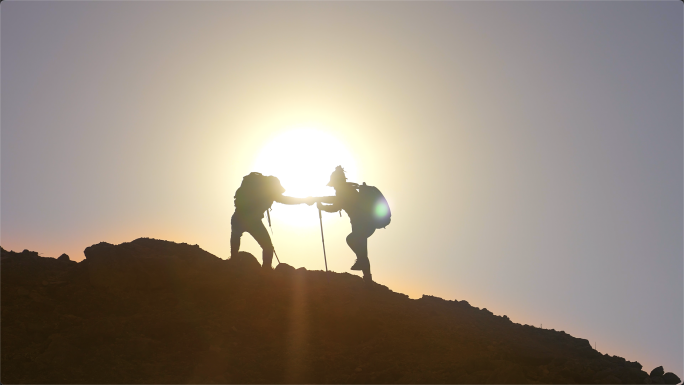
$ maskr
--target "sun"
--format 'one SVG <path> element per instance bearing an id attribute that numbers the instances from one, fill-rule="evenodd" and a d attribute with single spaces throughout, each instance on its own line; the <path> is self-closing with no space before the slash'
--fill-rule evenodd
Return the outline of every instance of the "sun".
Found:
<path id="1" fill-rule="evenodd" d="M 357 176 L 356 163 L 352 155 L 338 139 L 326 132 L 307 128 L 288 130 L 277 136 L 264 146 L 257 157 L 252 171 L 256 171 L 266 175 L 276 176 L 286 190 L 284 195 L 297 197 L 318 196 L 328 196 L 334 194 L 334 190 L 326 185 L 329 181 L 330 175 L 338 164 L 345 169 L 348 180 L 356 182 Z M 296 215 L 287 215 L 287 222 L 293 224 L 299 224 Z"/>

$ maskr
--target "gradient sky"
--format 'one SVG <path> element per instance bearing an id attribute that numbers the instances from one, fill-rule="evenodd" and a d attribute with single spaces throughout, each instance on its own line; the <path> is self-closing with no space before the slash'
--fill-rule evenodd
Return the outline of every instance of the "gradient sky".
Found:
<path id="1" fill-rule="evenodd" d="M 378 186 L 386 194 L 393 212 L 392 224 L 368 240 L 374 280 L 416 298 L 426 294 L 469 302 L 520 323 L 554 328 L 597 344 L 598 351 L 641 362 L 647 372 L 659 365 L 683 377 L 683 48 L 683 14 L 681 1 L 519 2 L 230 2 L 94 1 L 52 2 L 3 0 L 0 10 L 1 143 L 0 242 L 8 250 L 30 249 L 52 258 L 64 252 L 81 261 L 85 247 L 102 241 L 117 244 L 145 236 L 199 245 L 219 257 L 228 258 L 233 196 L 244 175 L 261 167 L 265 172 L 290 158 L 263 149 L 280 148 L 278 138 L 294 130 L 313 130 L 334 143 L 312 140 L 292 150 L 315 159 L 324 146 L 339 146 L 354 159 L 338 161 L 353 169 L 352 180 Z M 273 212 L 273 240 L 281 260 L 297 267 L 324 269 L 316 208 L 275 206 Z M 347 217 L 324 213 L 329 268 L 346 272 L 355 259 L 343 240 L 350 229 Z M 298 172 L 316 181 L 327 179 L 333 167 L 320 172 L 305 165 Z M 242 248 L 259 255 L 258 245 L 247 235 Z"/>

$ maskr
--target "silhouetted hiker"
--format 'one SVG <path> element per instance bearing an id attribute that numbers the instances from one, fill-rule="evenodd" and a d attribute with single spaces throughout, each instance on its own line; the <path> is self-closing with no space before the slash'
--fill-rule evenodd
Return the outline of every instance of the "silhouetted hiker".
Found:
<path id="1" fill-rule="evenodd" d="M 257 172 L 253 172 L 243 178 L 242 184 L 235 193 L 235 212 L 231 219 L 231 236 L 230 240 L 231 258 L 237 255 L 240 247 L 240 239 L 244 232 L 250 233 L 262 248 L 263 268 L 271 269 L 274 248 L 270 236 L 262 221 L 265 212 L 269 210 L 274 201 L 285 204 L 291 205 L 304 203 L 311 205 L 316 201 L 312 198 L 295 198 L 282 195 L 285 190 L 275 176 L 265 176 Z"/>
<path id="2" fill-rule="evenodd" d="M 391 217 L 389 207 L 385 199 L 377 188 L 364 184 L 360 185 L 346 181 L 345 171 L 341 166 L 337 166 L 330 178 L 328 185 L 334 188 L 336 192 L 336 196 L 317 198 L 317 207 L 321 210 L 328 212 L 346 211 L 350 219 L 352 231 L 346 238 L 346 242 L 358 258 L 350 270 L 362 270 L 364 280 L 371 282 L 372 278 L 368 254 L 367 239 L 379 228 L 383 228 L 389 224 Z M 329 207 L 321 204 L 322 203 L 330 203 Z"/>

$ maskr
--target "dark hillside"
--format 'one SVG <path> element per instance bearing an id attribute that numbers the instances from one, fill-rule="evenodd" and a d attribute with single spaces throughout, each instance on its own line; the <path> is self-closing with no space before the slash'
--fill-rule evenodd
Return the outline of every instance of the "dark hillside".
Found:
<path id="1" fill-rule="evenodd" d="M 64 256 L 59 259 L 43 258 L 32 252 L 13 253 L 2 250 L 2 383 L 446 383 L 680 383 L 675 374 L 655 370 L 651 377 L 639 364 L 614 356 L 603 355 L 591 348 L 589 341 L 557 331 L 516 324 L 485 309 L 474 308 L 465 301 L 448 301 L 428 296 L 415 300 L 377 284 L 368 285 L 355 275 L 296 269 L 282 263 L 273 272 L 263 273 L 255 257 L 243 252 L 234 260 L 223 260 L 195 246 L 143 238 L 116 246 L 101 242 L 85 249 L 86 259 L 78 264 Z"/>

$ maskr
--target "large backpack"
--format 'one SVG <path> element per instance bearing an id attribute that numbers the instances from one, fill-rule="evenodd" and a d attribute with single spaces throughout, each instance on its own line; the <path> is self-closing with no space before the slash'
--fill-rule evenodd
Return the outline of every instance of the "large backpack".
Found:
<path id="1" fill-rule="evenodd" d="M 361 210 L 365 215 L 367 221 L 377 229 L 384 228 L 391 222 L 391 212 L 387 201 L 381 192 L 375 186 L 369 186 L 364 182 L 363 184 L 358 186 L 359 196 L 359 205 Z"/>
<path id="2" fill-rule="evenodd" d="M 256 213 L 263 215 L 263 212 L 270 208 L 276 197 L 282 194 L 285 190 L 282 186 L 277 178 L 273 176 L 265 176 L 257 172 L 253 172 L 243 178 L 241 185 L 236 192 L 234 197 L 236 210 L 244 212 Z"/>

